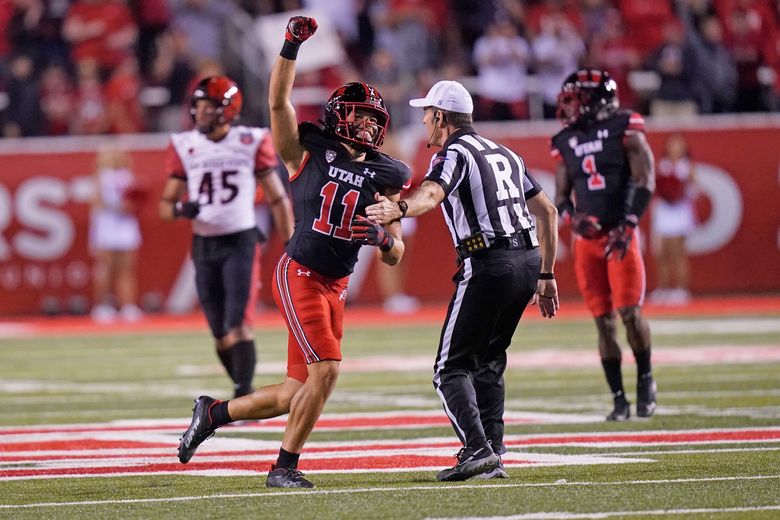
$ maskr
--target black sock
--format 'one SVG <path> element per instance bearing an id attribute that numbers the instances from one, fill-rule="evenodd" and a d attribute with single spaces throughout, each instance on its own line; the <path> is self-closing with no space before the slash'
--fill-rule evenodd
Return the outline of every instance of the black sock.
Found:
<path id="1" fill-rule="evenodd" d="M 235 388 L 235 397 L 246 395 L 252 392 L 252 382 L 254 374 L 256 362 L 256 357 L 255 344 L 253 340 L 245 340 L 237 343 L 230 349 L 232 352 L 232 372 L 234 376 Z"/>
<path id="2" fill-rule="evenodd" d="M 233 420 L 230 416 L 228 410 L 228 401 L 217 401 L 210 407 L 209 414 L 211 420 L 212 426 L 217 427 L 233 422 Z"/>
<path id="3" fill-rule="evenodd" d="M 613 395 L 613 397 L 618 398 L 625 396 L 623 385 L 621 367 L 621 359 L 617 358 L 602 358 L 601 361 L 609 387 Z"/>
<path id="4" fill-rule="evenodd" d="M 651 373 L 651 352 L 649 347 L 647 349 L 639 353 L 634 353 L 637 368 L 638 380 L 644 377 L 648 377 Z"/>
<path id="5" fill-rule="evenodd" d="M 291 453 L 287 451 L 280 447 L 280 450 L 275 467 L 282 467 L 287 468 L 296 469 L 300 455 L 300 453 Z"/>
<path id="6" fill-rule="evenodd" d="M 217 348 L 216 351 L 219 359 L 229 376 L 235 383 L 235 379 L 233 369 L 233 360 L 232 349 L 223 349 Z"/>

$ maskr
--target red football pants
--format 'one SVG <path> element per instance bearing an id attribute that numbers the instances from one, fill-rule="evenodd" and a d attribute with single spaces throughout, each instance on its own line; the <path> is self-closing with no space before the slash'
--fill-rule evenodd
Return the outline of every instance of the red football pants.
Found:
<path id="1" fill-rule="evenodd" d="M 578 287 L 591 313 L 596 317 L 611 313 L 613 309 L 643 304 L 646 287 L 645 268 L 639 245 L 639 230 L 636 229 L 625 257 L 621 260 L 606 260 L 604 252 L 608 236 L 590 240 L 576 236 L 573 245 L 574 266 Z"/>
<path id="2" fill-rule="evenodd" d="M 297 262 L 284 252 L 277 265 L 273 285 L 273 297 L 285 320 L 288 328 L 288 353 L 287 376 L 305 383 L 308 376 L 307 364 L 328 360 L 342 361 L 340 344 L 343 334 L 343 316 L 345 307 L 348 278 L 332 279 L 320 275 L 309 268 Z"/>

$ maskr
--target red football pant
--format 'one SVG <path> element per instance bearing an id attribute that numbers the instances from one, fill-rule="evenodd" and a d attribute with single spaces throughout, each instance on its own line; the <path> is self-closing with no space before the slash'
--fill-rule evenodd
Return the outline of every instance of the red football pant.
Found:
<path id="1" fill-rule="evenodd" d="M 340 344 L 343 334 L 343 316 L 345 307 L 348 278 L 336 279 L 326 278 L 297 262 L 284 253 L 277 264 L 273 285 L 273 293 L 274 299 L 286 322 L 288 329 L 288 353 L 287 376 L 305 383 L 308 376 L 307 364 L 328 360 L 342 361 Z"/>
<path id="2" fill-rule="evenodd" d="M 574 266 L 578 286 L 588 308 L 595 317 L 611 313 L 613 309 L 643 304 L 646 286 L 645 268 L 639 245 L 639 230 L 636 229 L 625 257 L 621 260 L 606 260 L 604 250 L 608 240 L 607 236 L 591 240 L 576 236 L 573 245 Z"/>

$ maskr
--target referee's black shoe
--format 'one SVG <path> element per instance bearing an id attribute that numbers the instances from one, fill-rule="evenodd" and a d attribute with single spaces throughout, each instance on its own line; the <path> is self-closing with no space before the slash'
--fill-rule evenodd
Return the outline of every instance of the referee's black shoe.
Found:
<path id="1" fill-rule="evenodd" d="M 465 447 L 460 450 L 456 456 L 458 462 L 451 468 L 440 471 L 437 475 L 437 480 L 442 481 L 462 481 L 483 473 L 489 472 L 497 468 L 500 463 L 500 457 L 491 451 L 489 445 L 475 450 L 469 447 Z"/>
<path id="2" fill-rule="evenodd" d="M 607 421 L 624 421 L 630 419 L 630 402 L 622 395 L 614 398 L 614 409 L 606 418 Z"/>
<path id="3" fill-rule="evenodd" d="M 648 418 L 652 416 L 656 408 L 656 401 L 657 387 L 651 373 L 642 375 L 638 380 L 637 385 L 637 416 L 645 418 Z"/>
<path id="4" fill-rule="evenodd" d="M 181 463 L 187 463 L 192 457 L 200 444 L 214 435 L 216 428 L 213 427 L 210 415 L 210 409 L 217 400 L 208 396 L 200 396 L 195 402 L 191 424 L 181 437 L 178 452 L 179 459 Z"/>
<path id="5" fill-rule="evenodd" d="M 505 469 L 501 460 L 499 458 L 499 464 L 493 469 L 480 474 L 474 476 L 473 479 L 477 480 L 500 479 L 507 479 L 509 478 L 508 474 Z"/>

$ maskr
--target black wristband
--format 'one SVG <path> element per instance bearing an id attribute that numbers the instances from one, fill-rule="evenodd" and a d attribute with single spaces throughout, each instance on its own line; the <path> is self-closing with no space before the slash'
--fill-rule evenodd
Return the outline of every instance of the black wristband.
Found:
<path id="1" fill-rule="evenodd" d="M 280 56 L 286 59 L 291 60 L 296 60 L 298 52 L 300 47 L 300 43 L 295 43 L 285 39 L 283 46 L 280 52 Z"/>
<path id="2" fill-rule="evenodd" d="M 394 244 L 394 239 L 392 235 L 388 234 L 387 237 L 387 241 L 383 244 L 379 246 L 379 249 L 383 252 L 388 252 L 393 248 Z"/>
<path id="3" fill-rule="evenodd" d="M 555 278 L 554 273 L 550 272 L 544 272 L 540 273 L 539 278 L 541 280 L 555 280 Z"/>

